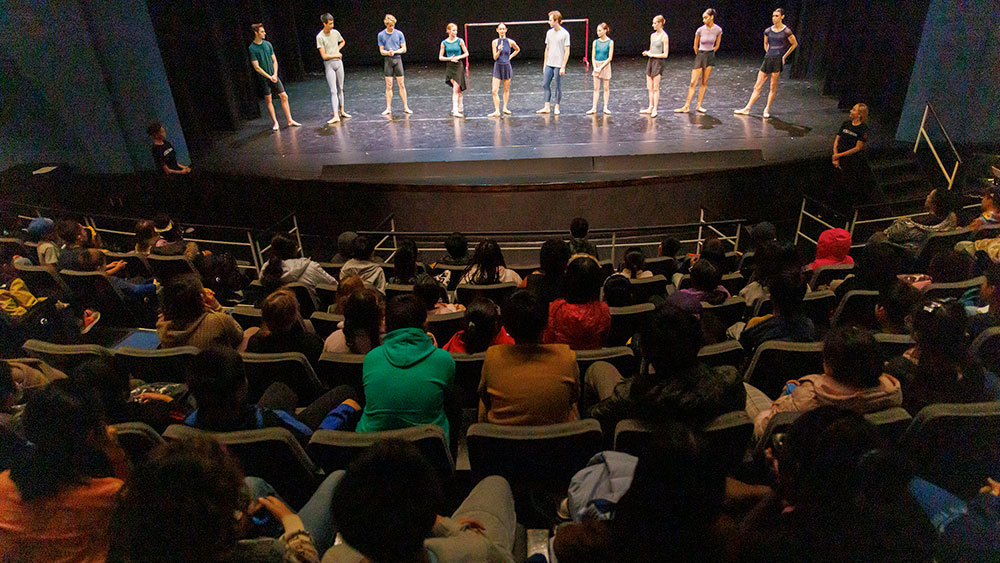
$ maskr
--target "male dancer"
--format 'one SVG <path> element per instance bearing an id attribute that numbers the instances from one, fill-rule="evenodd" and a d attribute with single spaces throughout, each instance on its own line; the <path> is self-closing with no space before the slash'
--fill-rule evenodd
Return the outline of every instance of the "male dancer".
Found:
<path id="1" fill-rule="evenodd" d="M 278 94 L 289 126 L 294 127 L 301 126 L 291 116 L 288 98 L 282 83 L 278 77 L 278 65 L 274 52 L 272 44 L 264 40 L 266 33 L 262 23 L 256 23 L 251 26 L 254 36 L 254 40 L 249 46 L 252 66 L 259 75 L 258 85 L 273 122 L 272 131 L 279 131 L 279 126 L 272 102 L 272 94 Z"/>
<path id="2" fill-rule="evenodd" d="M 333 117 L 326 124 L 333 124 L 339 122 L 342 117 L 347 118 L 351 117 L 344 109 L 344 71 L 341 50 L 346 43 L 339 31 L 333 28 L 334 22 L 333 16 L 328 12 L 320 16 L 323 28 L 316 36 L 317 48 L 324 63 L 325 73 L 331 95 L 333 110 Z"/>
<path id="3" fill-rule="evenodd" d="M 553 97 L 550 87 L 554 77 L 556 82 L 554 101 L 554 115 L 560 115 L 561 85 L 561 78 L 565 73 L 565 68 L 569 58 L 570 36 L 567 30 L 561 26 L 562 16 L 559 11 L 550 11 L 548 17 L 550 28 L 547 32 L 545 42 L 543 86 L 546 96 L 544 107 L 535 113 L 548 114 L 550 110 L 550 101 Z"/>
<path id="4" fill-rule="evenodd" d="M 401 55 L 406 52 L 405 38 L 402 32 L 395 29 L 396 19 L 393 15 L 387 13 L 384 19 L 386 29 L 378 33 L 378 42 L 380 53 L 384 58 L 384 64 L 386 108 L 382 115 L 391 115 L 391 103 L 393 94 L 392 87 L 392 78 L 395 77 L 399 86 L 400 96 L 404 105 L 404 111 L 407 115 L 413 113 L 408 106 Z"/>

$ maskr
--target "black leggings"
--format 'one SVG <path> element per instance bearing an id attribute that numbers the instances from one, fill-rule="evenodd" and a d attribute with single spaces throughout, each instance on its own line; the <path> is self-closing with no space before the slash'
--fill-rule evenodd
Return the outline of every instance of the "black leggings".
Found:
<path id="1" fill-rule="evenodd" d="M 298 402 L 298 396 L 289 386 L 281 382 L 274 382 L 266 389 L 257 404 L 262 408 L 268 408 L 274 410 L 282 410 L 294 415 L 298 420 L 313 430 L 317 429 L 330 411 L 338 406 L 346 400 L 351 399 L 360 403 L 358 395 L 354 389 L 347 385 L 342 385 L 326 392 L 300 411 L 296 412 L 296 406 Z"/>

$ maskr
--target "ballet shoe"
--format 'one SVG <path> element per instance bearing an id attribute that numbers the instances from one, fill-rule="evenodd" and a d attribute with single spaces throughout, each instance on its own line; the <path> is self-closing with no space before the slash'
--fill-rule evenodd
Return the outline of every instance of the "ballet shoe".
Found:
<path id="1" fill-rule="evenodd" d="M 689 107 L 685 106 L 685 107 L 678 108 L 673 110 L 675 114 L 676 113 L 689 113 Z"/>
<path id="2" fill-rule="evenodd" d="M 649 114 L 651 118 L 655 118 L 658 116 L 658 112 L 655 110 L 654 110 Z"/>
<path id="3" fill-rule="evenodd" d="M 734 110 L 733 114 L 744 115 L 749 115 L 749 109 L 745 108 L 742 109 Z"/>
<path id="4" fill-rule="evenodd" d="M 301 124 L 293 120 L 292 120 L 288 122 L 288 125 L 291 127 L 300 127 L 301 125 Z"/>
<path id="5" fill-rule="evenodd" d="M 340 113 L 340 117 L 345 119 L 353 117 L 345 111 L 341 110 Z"/>
<path id="6" fill-rule="evenodd" d="M 278 123 L 274 123 L 272 127 L 272 131 L 279 131 L 280 127 Z"/>
<path id="7" fill-rule="evenodd" d="M 509 109 L 505 108 L 502 109 L 504 110 L 502 110 L 504 114 L 511 115 L 512 113 Z"/>
<path id="8" fill-rule="evenodd" d="M 762 115 L 765 118 L 770 118 L 771 116 L 770 112 L 766 110 L 765 110 Z"/>
<path id="9" fill-rule="evenodd" d="M 650 108 L 647 108 L 640 110 L 639 114 L 650 114 L 652 111 L 652 109 Z"/>
<path id="10" fill-rule="evenodd" d="M 611 115 L 612 113 L 606 106 L 603 111 L 604 114 L 607 115 Z"/>
<path id="11" fill-rule="evenodd" d="M 487 115 L 487 117 L 500 117 L 500 115 L 501 115 L 499 111 L 495 111 Z"/>
<path id="12" fill-rule="evenodd" d="M 330 125 L 337 123 L 341 121 L 341 118 L 338 116 L 334 116 L 333 118 L 327 121 L 327 124 Z"/>
<path id="13" fill-rule="evenodd" d="M 404 107 L 404 113 L 409 114 L 413 114 L 413 112 L 410 108 L 406 107 Z"/>
<path id="14" fill-rule="evenodd" d="M 388 108 L 380 114 L 386 116 L 391 115 L 391 108 Z"/>
<path id="15" fill-rule="evenodd" d="M 585 113 L 587 115 L 592 115 L 596 114 L 596 108 L 592 108 Z"/>
<path id="16" fill-rule="evenodd" d="M 697 110 L 700 113 L 707 113 L 707 110 L 703 107 L 698 105 Z"/>

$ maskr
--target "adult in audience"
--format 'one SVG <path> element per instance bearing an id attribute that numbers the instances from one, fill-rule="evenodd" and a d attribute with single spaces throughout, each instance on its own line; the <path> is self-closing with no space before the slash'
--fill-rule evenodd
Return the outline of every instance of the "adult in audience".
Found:
<path id="1" fill-rule="evenodd" d="M 168 348 L 188 345 L 203 348 L 215 345 L 227 346 L 235 348 L 243 342 L 243 331 L 237 322 L 225 312 L 216 299 L 213 291 L 203 287 L 198 277 L 193 274 L 173 277 L 162 289 L 162 308 L 156 324 L 157 332 L 161 347 Z"/>
<path id="2" fill-rule="evenodd" d="M 1000 186 L 995 182 L 991 185 L 989 185 L 984 189 L 981 204 L 982 213 L 970 223 L 969 227 L 974 230 L 978 230 L 984 227 L 994 226 L 1000 223 Z"/>
<path id="3" fill-rule="evenodd" d="M 816 332 L 812 321 L 806 316 L 802 306 L 807 287 L 801 270 L 797 267 L 786 267 L 783 271 L 773 277 L 768 283 L 773 310 L 772 314 L 754 318 L 749 321 L 739 336 L 739 341 L 748 355 L 752 355 L 759 345 L 772 340 L 796 342 L 813 342 L 816 338 Z"/>
<path id="4" fill-rule="evenodd" d="M 709 260 L 700 260 L 691 267 L 691 287 L 680 290 L 678 292 L 691 296 L 701 302 L 706 302 L 713 305 L 720 304 L 730 297 L 728 290 L 721 284 L 722 276 L 718 268 Z"/>
<path id="5" fill-rule="evenodd" d="M 869 329 L 854 326 L 832 328 L 824 340 L 823 357 L 824 373 L 804 377 L 789 384 L 782 395 L 771 404 L 770 408 L 759 413 L 749 412 L 754 418 L 754 433 L 757 438 L 762 437 L 771 417 L 780 412 L 805 412 L 826 404 L 863 413 L 873 412 L 901 405 L 903 399 L 900 382 L 892 375 L 883 373 L 883 362 L 878 343 Z M 753 410 L 755 405 L 749 404 L 747 408 Z"/>
<path id="6" fill-rule="evenodd" d="M 452 304 L 447 302 L 448 293 L 445 287 L 439 283 L 437 279 L 427 274 L 421 274 L 416 280 L 413 290 L 414 295 L 418 297 L 424 305 L 427 311 L 427 316 L 460 312 L 466 309 L 464 305 L 460 304 Z"/>
<path id="7" fill-rule="evenodd" d="M 23 434 L 29 445 L 25 455 L 15 459 L 12 467 L 0 473 L 0 561 L 103 561 L 107 555 L 109 542 L 108 525 L 119 492 L 128 473 L 128 465 L 115 433 L 104 423 L 104 412 L 97 392 L 77 382 L 62 380 L 52 382 L 33 396 L 26 407 L 22 419 Z"/>
<path id="8" fill-rule="evenodd" d="M 366 288 L 365 283 L 359 275 L 351 275 L 346 277 L 341 277 L 338 287 L 336 301 L 333 313 L 342 315 L 344 312 L 344 307 L 348 298 L 354 293 Z"/>
<path id="9" fill-rule="evenodd" d="M 261 312 L 262 324 L 259 331 L 250 336 L 246 348 L 246 352 L 259 353 L 276 353 L 301 352 L 315 369 L 325 343 L 314 333 L 306 330 L 300 313 L 298 300 L 292 290 L 285 288 L 271 293 L 261 304 Z"/>
<path id="10" fill-rule="evenodd" d="M 271 240 L 269 254 L 269 259 L 262 272 L 260 278 L 261 283 L 268 292 L 272 292 L 284 285 L 292 283 L 302 283 L 308 290 L 314 301 L 318 301 L 315 291 L 316 286 L 320 284 L 337 285 L 337 280 L 323 269 L 319 264 L 306 257 L 295 258 L 299 250 L 294 240 L 282 234 L 277 234 Z"/>
<path id="11" fill-rule="evenodd" d="M 332 257 L 331 262 L 342 264 L 350 259 L 350 254 L 353 241 L 358 237 L 357 233 L 350 231 L 345 231 L 338 235 L 337 242 L 337 253 Z"/>
<path id="12" fill-rule="evenodd" d="M 899 379 L 903 392 L 903 406 L 914 416 L 925 406 L 936 403 L 964 403 L 1000 400 L 1000 385 L 995 374 L 985 371 L 968 352 L 971 341 L 968 334 L 968 320 L 963 306 L 957 302 L 926 301 L 915 308 L 912 320 L 912 335 L 916 346 L 887 364 L 887 372 Z"/>
<path id="13" fill-rule="evenodd" d="M 411 240 L 401 240 L 398 245 L 393 261 L 393 265 L 392 276 L 389 278 L 388 283 L 400 285 L 411 285 L 415 283 L 419 274 L 423 274 L 423 267 L 418 264 L 418 250 L 416 244 Z"/>
<path id="14" fill-rule="evenodd" d="M 343 280 L 352 275 L 357 275 L 365 282 L 370 284 L 379 291 L 384 293 L 386 282 L 384 271 L 380 265 L 372 261 L 374 249 L 365 236 L 359 235 L 352 241 L 350 251 L 350 259 L 344 263 L 340 270 L 339 279 Z"/>
<path id="15" fill-rule="evenodd" d="M 445 245 L 446 253 L 439 258 L 437 263 L 445 265 L 468 265 L 471 260 L 471 257 L 468 251 L 468 242 L 465 236 L 459 232 L 454 232 L 445 239 Z"/>
<path id="16" fill-rule="evenodd" d="M 366 354 L 381 343 L 384 318 L 383 298 L 376 291 L 367 288 L 363 288 L 350 294 L 347 298 L 343 307 L 344 320 L 341 328 L 331 334 L 326 340 L 323 348 L 323 352 L 340 353 Z"/>
<path id="17" fill-rule="evenodd" d="M 580 217 L 576 217 L 571 221 L 570 228 L 570 233 L 571 237 L 569 243 L 571 254 L 588 254 L 592 256 L 596 259 L 599 259 L 598 248 L 587 239 L 589 231 L 589 224 L 586 218 Z"/>
<path id="18" fill-rule="evenodd" d="M 166 130 L 160 122 L 153 122 L 147 128 L 147 133 L 151 142 L 151 153 L 154 164 L 154 169 L 159 173 L 165 176 L 189 174 L 191 172 L 191 168 L 177 162 L 177 155 L 172 144 L 167 139 Z"/>
<path id="19" fill-rule="evenodd" d="M 141 255 L 148 255 L 160 237 L 155 228 L 155 223 L 151 220 L 144 219 L 137 221 L 135 228 L 135 236 L 134 253 Z"/>
<path id="20" fill-rule="evenodd" d="M 256 405 L 247 402 L 248 383 L 241 356 L 231 348 L 213 347 L 202 351 L 192 359 L 188 367 L 187 384 L 199 407 L 184 419 L 185 425 L 213 432 L 226 432 L 276 427 L 286 428 L 301 442 L 305 443 L 316 429 L 347 430 L 356 419 L 360 408 L 353 389 L 345 385 L 329 391 L 299 411 L 295 409 L 302 399 L 283 383 L 273 383 L 264 393 Z"/>
<path id="21" fill-rule="evenodd" d="M 272 130 L 276 132 L 280 129 L 272 101 L 272 94 L 278 94 L 289 127 L 300 127 L 299 123 L 294 120 L 291 115 L 288 96 L 278 75 L 278 64 L 272 44 L 265 40 L 266 32 L 262 23 L 255 23 L 250 26 L 255 37 L 249 47 L 251 63 L 256 75 L 256 82 L 259 95 L 263 96 L 265 104 L 273 123 Z"/>
<path id="22" fill-rule="evenodd" d="M 567 267 L 565 282 L 565 296 L 550 303 L 548 324 L 543 335 L 543 342 L 548 344 L 557 343 L 567 344 L 574 350 L 597 349 L 603 347 L 609 333 L 611 320 L 608 304 L 600 301 L 600 292 L 602 281 L 601 267 L 592 256 L 584 255 L 572 259 Z"/>
<path id="23" fill-rule="evenodd" d="M 545 304 L 527 290 L 517 290 L 505 303 L 501 311 L 504 326 L 515 342 L 511 346 L 491 346 L 486 352 L 479 389 L 479 421 L 507 425 L 544 425 L 570 421 L 579 419 L 577 404 L 580 395 L 579 372 L 575 354 L 566 344 L 541 344 L 541 337 L 546 325 L 547 314 Z"/>
<path id="24" fill-rule="evenodd" d="M 875 307 L 875 317 L 881 332 L 888 334 L 909 334 L 909 317 L 914 308 L 922 299 L 921 292 L 909 284 L 901 280 L 897 280 L 889 286 L 880 291 L 878 302 Z"/>
<path id="25" fill-rule="evenodd" d="M 56 243 L 58 237 L 54 221 L 45 217 L 35 217 L 29 224 L 27 231 L 27 241 L 38 242 L 37 251 L 38 265 L 47 267 L 54 271 L 58 262 L 59 256 L 59 248 Z"/>
<path id="26" fill-rule="evenodd" d="M 215 440 L 199 438 L 165 443 L 151 452 L 147 461 L 137 468 L 127 483 L 112 524 L 113 540 L 112 554 L 126 561 L 281 561 L 296 563 L 318 562 L 321 551 L 332 544 L 335 532 L 331 524 L 330 506 L 335 488 L 342 476 L 342 471 L 329 475 L 299 512 L 294 512 L 260 479 L 244 478 L 239 462 L 226 448 Z M 265 517 L 278 524 L 280 535 L 276 537 L 257 537 L 258 527 L 253 521 Z"/>
<path id="27" fill-rule="evenodd" d="M 641 333 L 640 342 L 642 366 L 637 374 L 621 374 L 608 362 L 596 362 L 588 369 L 584 379 L 586 397 L 591 405 L 587 416 L 598 419 L 610 436 L 619 420 L 631 418 L 652 422 L 678 420 L 698 428 L 720 415 L 745 408 L 746 394 L 741 374 L 732 366 L 711 367 L 701 362 L 697 354 L 704 341 L 698 318 L 669 301 L 657 306 Z"/>
<path id="28" fill-rule="evenodd" d="M 63 219 L 58 222 L 55 228 L 59 239 L 63 241 L 63 246 L 59 253 L 58 259 L 56 265 L 58 270 L 76 270 L 78 265 L 77 262 L 80 255 L 84 249 L 83 243 L 84 235 L 84 230 L 81 224 L 72 219 Z"/>
<path id="29" fill-rule="evenodd" d="M 508 333 L 501 323 L 501 316 L 499 307 L 491 300 L 486 298 L 476 298 L 470 304 L 465 314 L 466 328 L 455 333 L 452 337 L 442 348 L 452 354 L 461 353 L 472 354 L 484 352 L 491 346 L 500 345 L 514 344 L 514 340 Z"/>
<path id="30" fill-rule="evenodd" d="M 877 233 L 871 237 L 870 242 L 888 242 L 899 246 L 905 249 L 914 257 L 918 255 L 930 233 L 948 231 L 958 227 L 956 212 L 958 205 L 950 192 L 943 190 L 933 189 L 926 198 L 924 206 L 926 214 L 897 220 L 884 230 Z"/>
<path id="31" fill-rule="evenodd" d="M 653 272 L 645 269 L 645 258 L 640 248 L 636 247 L 630 247 L 626 252 L 620 271 L 624 275 L 630 279 L 640 279 L 653 277 Z"/>
<path id="32" fill-rule="evenodd" d="M 334 28 L 334 17 L 329 13 L 324 13 L 320 17 L 323 28 L 316 36 L 316 45 L 324 65 L 325 74 L 331 96 L 333 117 L 326 124 L 331 125 L 338 122 L 343 118 L 352 117 L 344 110 L 344 69 L 341 50 L 346 43 L 339 31 Z"/>
<path id="33" fill-rule="evenodd" d="M 975 338 L 981 333 L 991 327 L 1000 326 L 1000 265 L 993 264 L 985 272 L 985 278 L 980 288 L 979 299 L 985 305 L 981 308 L 974 309 L 969 321 L 971 338 Z"/>
<path id="34" fill-rule="evenodd" d="M 436 347 L 432 337 L 425 332 L 427 314 L 421 301 L 411 293 L 392 298 L 386 306 L 386 332 L 382 345 L 374 349 L 365 356 L 363 367 L 364 395 L 367 403 L 356 431 L 373 432 L 403 428 L 424 424 L 436 424 L 444 430 L 446 438 L 450 438 L 450 426 L 445 410 L 447 397 L 454 391 L 455 363 L 450 354 Z"/>
<path id="35" fill-rule="evenodd" d="M 381 115 L 391 115 L 391 104 L 393 95 L 392 88 L 392 78 L 395 77 L 399 87 L 399 92 L 404 108 L 404 113 L 409 114 L 413 113 L 408 105 L 403 66 L 401 55 L 407 52 L 407 47 L 404 35 L 401 30 L 395 29 L 396 19 L 392 14 L 386 14 L 384 18 L 385 30 L 380 31 L 377 37 L 380 54 L 383 56 L 384 68 L 386 108 Z"/>
<path id="36" fill-rule="evenodd" d="M 853 264 L 854 260 L 849 256 L 852 240 L 851 234 L 847 230 L 839 228 L 832 228 L 822 232 L 818 240 L 814 261 L 809 264 L 806 268 L 813 270 L 826 266 Z"/>
<path id="37" fill-rule="evenodd" d="M 571 253 L 569 245 L 561 239 L 549 239 L 542 244 L 539 256 L 540 269 L 528 275 L 525 279 L 525 287 L 546 303 L 550 303 L 562 296 L 565 272 Z"/>
<path id="38" fill-rule="evenodd" d="M 385 440 L 376 443 L 351 464 L 337 487 L 332 504 L 335 528 L 342 534 L 345 543 L 331 548 L 323 557 L 324 563 L 354 562 L 363 559 L 373 563 L 437 561 L 443 563 L 470 561 L 489 563 L 513 563 L 512 552 L 517 524 L 513 497 L 509 484 L 500 476 L 489 476 L 478 483 L 450 518 L 441 516 L 436 512 L 444 503 L 444 496 L 438 475 L 413 444 L 397 440 Z"/>
<path id="39" fill-rule="evenodd" d="M 492 239 L 488 239 L 479 243 L 476 248 L 471 261 L 461 279 L 459 284 L 488 285 L 502 283 L 514 283 L 520 285 L 522 280 L 515 270 L 507 269 L 499 243 Z"/>

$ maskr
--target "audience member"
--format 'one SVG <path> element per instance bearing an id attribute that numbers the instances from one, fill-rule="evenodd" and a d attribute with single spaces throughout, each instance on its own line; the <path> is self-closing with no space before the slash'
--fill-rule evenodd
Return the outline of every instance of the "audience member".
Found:
<path id="1" fill-rule="evenodd" d="M 366 402 L 363 414 L 357 428 L 358 432 L 373 432 L 403 428 L 424 424 L 435 424 L 443 429 L 446 437 L 450 440 L 449 423 L 445 410 L 447 401 L 453 392 L 455 363 L 450 354 L 436 347 L 432 337 L 425 332 L 426 314 L 423 303 L 413 294 L 404 294 L 390 299 L 386 307 L 386 332 L 382 345 L 374 349 L 365 356 L 363 367 L 364 394 Z"/>
<path id="2" fill-rule="evenodd" d="M 238 323 L 226 313 L 216 299 L 213 291 L 203 287 L 198 277 L 193 274 L 173 277 L 162 289 L 162 309 L 156 324 L 157 332 L 161 347 L 168 348 L 191 345 L 200 348 L 206 348 L 213 345 L 220 345 L 235 348 L 243 342 L 243 332 Z"/>
<path id="3" fill-rule="evenodd" d="M 143 256 L 148 255 L 161 236 L 155 231 L 155 223 L 151 220 L 140 220 L 136 223 L 135 230 L 135 240 L 134 249 L 135 253 Z"/>
<path id="4" fill-rule="evenodd" d="M 247 342 L 246 351 L 254 353 L 274 353 L 301 352 L 315 369 L 323 350 L 324 342 L 314 333 L 306 330 L 300 314 L 298 301 L 292 289 L 283 288 L 272 293 L 261 303 L 261 314 L 262 324 L 259 331 L 252 335 Z"/>
<path id="5" fill-rule="evenodd" d="M 520 285 L 522 280 L 516 271 L 507 268 L 499 245 L 494 239 L 488 239 L 479 243 L 465 272 L 461 279 L 459 284 L 488 285 L 502 283 L 513 283 Z"/>
<path id="6" fill-rule="evenodd" d="M 974 230 L 978 230 L 984 227 L 988 227 L 1000 224 L 1000 186 L 995 182 L 984 189 L 981 204 L 982 213 L 970 223 L 969 227 Z"/>
<path id="7" fill-rule="evenodd" d="M 427 311 L 427 316 L 460 312 L 465 310 L 465 306 L 460 304 L 452 304 L 447 302 L 448 294 L 446 288 L 435 278 L 427 274 L 421 274 L 416 280 L 413 288 L 413 292 L 424 305 Z"/>
<path id="8" fill-rule="evenodd" d="M 719 271 L 721 276 L 730 273 L 730 263 L 727 257 L 723 242 L 719 239 L 714 237 L 706 239 L 698 256 L 698 260 L 706 259 L 712 263 Z"/>
<path id="9" fill-rule="evenodd" d="M 442 348 L 446 351 L 455 354 L 465 353 L 470 354 L 485 352 L 489 346 L 515 344 L 514 340 L 502 325 L 500 309 L 492 300 L 485 298 L 476 298 L 470 304 L 465 314 L 466 328 L 455 333 L 452 337 Z"/>
<path id="10" fill-rule="evenodd" d="M 588 255 L 573 258 L 567 267 L 565 282 L 565 298 L 557 299 L 550 304 L 548 324 L 543 335 L 543 342 L 568 344 L 574 350 L 598 349 L 603 347 L 610 330 L 610 313 L 608 304 L 600 301 L 600 291 L 603 280 L 600 266 L 594 258 Z"/>
<path id="11" fill-rule="evenodd" d="M 776 229 L 772 223 L 764 221 L 750 227 L 748 231 L 746 250 L 740 258 L 738 270 L 746 279 L 750 280 L 754 270 L 754 265 L 759 254 L 765 246 L 774 245 L 776 244 L 780 246 L 777 237 Z"/>
<path id="12" fill-rule="evenodd" d="M 967 353 L 971 342 L 968 332 L 968 320 L 963 306 L 957 302 L 927 301 L 917 306 L 913 313 L 911 332 L 916 345 L 901 356 L 889 361 L 886 371 L 899 379 L 903 392 L 903 407 L 914 416 L 925 406 L 936 403 L 964 403 L 1000 400 L 1000 385 L 995 374 L 986 371 Z"/>
<path id="13" fill-rule="evenodd" d="M 344 231 L 338 236 L 337 243 L 337 253 L 332 257 L 331 261 L 332 263 L 341 264 L 345 263 L 350 259 L 353 242 L 358 236 L 354 231 Z"/>
<path id="14" fill-rule="evenodd" d="M 159 433 L 163 432 L 168 425 L 181 422 L 190 409 L 186 401 L 174 401 L 169 395 L 149 394 L 134 401 L 130 400 L 131 382 L 127 372 L 115 368 L 111 359 L 106 357 L 96 357 L 83 362 L 74 368 L 70 374 L 71 379 L 97 391 L 101 400 L 107 423 L 112 424 L 131 422 L 139 422 L 147 424 Z"/>
<path id="15" fill-rule="evenodd" d="M 423 274 L 423 267 L 418 264 L 418 257 L 419 253 L 416 244 L 411 240 L 404 239 L 399 241 L 393 260 L 393 265 L 392 276 L 389 278 L 388 283 L 399 285 L 411 285 L 415 283 L 419 274 Z"/>
<path id="16" fill-rule="evenodd" d="M 296 258 L 299 250 L 294 240 L 280 233 L 271 239 L 268 262 L 261 273 L 260 280 L 266 291 L 273 292 L 282 286 L 292 283 L 300 283 L 304 285 L 313 299 L 314 303 L 318 303 L 315 288 L 319 284 L 337 285 L 337 280 L 323 269 L 319 264 L 306 257 Z"/>
<path id="17" fill-rule="evenodd" d="M 143 322 L 151 322 L 158 305 L 158 301 L 156 296 L 158 287 L 152 280 L 145 283 L 135 283 L 117 276 L 126 266 L 126 261 L 118 261 L 108 265 L 105 253 L 95 249 L 87 249 L 82 252 L 77 260 L 77 268 L 84 272 L 100 272 L 107 278 L 110 284 L 121 292 L 125 300 L 126 305 L 136 312 L 142 312 L 140 317 Z"/>
<path id="18" fill-rule="evenodd" d="M 445 245 L 446 253 L 438 259 L 437 263 L 444 265 L 464 266 L 469 264 L 471 257 L 468 251 L 468 242 L 465 236 L 459 232 L 454 232 L 445 239 Z"/>
<path id="19" fill-rule="evenodd" d="M 632 285 L 628 278 L 622 274 L 618 273 L 610 276 L 605 280 L 602 287 L 603 299 L 606 304 L 610 307 L 624 307 L 633 305 L 632 290 Z"/>
<path id="20" fill-rule="evenodd" d="M 679 290 L 679 293 L 690 295 L 699 301 L 708 303 L 712 305 L 719 305 L 731 296 L 727 289 L 721 285 L 722 275 L 720 270 L 709 260 L 700 260 L 691 267 L 691 287 Z"/>
<path id="21" fill-rule="evenodd" d="M 875 308 L 875 317 L 882 333 L 891 334 L 910 334 L 909 320 L 914 308 L 922 299 L 922 293 L 911 285 L 901 280 L 897 280 L 879 292 L 879 298 Z"/>
<path id="22" fill-rule="evenodd" d="M 985 272 L 985 278 L 980 288 L 979 299 L 985 305 L 981 308 L 973 309 L 973 313 L 969 320 L 971 338 L 975 338 L 988 328 L 1000 326 L 1000 265 L 993 264 Z"/>
<path id="23" fill-rule="evenodd" d="M 653 272 L 645 269 L 645 258 L 640 248 L 636 247 L 630 247 L 626 252 L 620 271 L 623 275 L 630 279 L 640 279 L 653 277 Z"/>
<path id="24" fill-rule="evenodd" d="M 359 275 L 351 275 L 346 277 L 341 277 L 338 287 L 336 301 L 333 313 L 342 315 L 344 311 L 344 306 L 351 294 L 366 288 L 365 283 Z"/>
<path id="25" fill-rule="evenodd" d="M 903 399 L 900 383 L 894 376 L 883 372 L 883 362 L 878 343 L 869 329 L 853 326 L 832 328 L 824 340 L 823 357 L 824 373 L 811 375 L 790 383 L 781 396 L 771 404 L 770 408 L 759 413 L 749 412 L 754 418 L 756 438 L 762 437 L 771 417 L 780 412 L 805 412 L 826 404 L 863 413 L 873 412 L 901 405 Z M 748 410 L 755 410 L 756 405 L 748 404 Z"/>
<path id="26" fill-rule="evenodd" d="M 570 228 L 571 239 L 569 243 L 571 254 L 587 254 L 595 258 L 595 260 L 599 260 L 599 256 L 597 247 L 587 239 L 589 231 L 589 223 L 585 218 L 577 217 L 571 221 Z"/>
<path id="27" fill-rule="evenodd" d="M 934 254 L 928 265 L 927 272 L 933 283 L 951 283 L 969 280 L 973 277 L 974 260 L 968 253 L 950 250 Z"/>
<path id="28" fill-rule="evenodd" d="M 819 237 L 814 261 L 809 264 L 806 268 L 813 270 L 826 266 L 853 264 L 854 260 L 849 254 L 852 242 L 851 233 L 844 229 L 838 228 L 832 228 L 822 232 Z"/>
<path id="29" fill-rule="evenodd" d="M 463 562 L 506 563 L 515 561 L 512 554 L 517 525 L 513 495 L 507 482 L 500 476 L 489 476 L 477 484 L 450 518 L 437 515 L 444 502 L 444 495 L 437 473 L 412 444 L 397 440 L 384 440 L 376 443 L 351 464 L 336 489 L 332 504 L 335 527 L 346 543 L 331 548 L 322 558 L 325 563 L 368 561 L 374 563 Z"/>
<path id="30" fill-rule="evenodd" d="M 672 237 L 665 237 L 660 243 L 657 250 L 658 256 L 665 257 L 676 258 L 681 249 L 681 245 L 680 241 Z"/>
<path id="31" fill-rule="evenodd" d="M 880 291 L 895 282 L 903 269 L 902 256 L 898 250 L 891 244 L 870 241 L 864 246 L 856 257 L 856 263 L 853 275 L 848 277 L 834 289 L 838 301 L 849 291 L 858 290 Z"/>
<path id="32" fill-rule="evenodd" d="M 344 320 L 341 328 L 331 334 L 326 340 L 323 348 L 323 352 L 340 353 L 366 354 L 381 344 L 384 316 L 383 298 L 376 291 L 366 288 L 362 288 L 349 294 L 343 307 Z M 354 276 L 342 282 L 341 287 L 347 284 L 348 280 L 361 278 Z"/>
<path id="33" fill-rule="evenodd" d="M 384 271 L 380 265 L 372 261 L 374 248 L 370 244 L 368 238 L 360 234 L 351 242 L 350 259 L 341 266 L 339 277 L 341 281 L 350 276 L 356 275 L 379 291 L 384 293 L 386 282 Z"/>
<path id="34" fill-rule="evenodd" d="M 549 303 L 563 296 L 563 289 L 565 272 L 571 253 L 569 245 L 561 239 L 549 239 L 543 243 L 540 251 L 539 258 L 540 268 L 526 277 L 524 285 L 545 303 Z"/>
<path id="35" fill-rule="evenodd" d="M 115 432 L 105 425 L 103 408 L 96 391 L 79 383 L 67 380 L 59 380 L 38 391 L 27 404 L 22 419 L 23 437 L 30 443 L 25 455 L 13 460 L 13 466 L 0 474 L 0 561 L 103 561 L 107 555 L 109 544 L 108 526 L 113 508 L 128 471 L 125 455 L 117 442 Z"/>
<path id="36" fill-rule="evenodd" d="M 773 310 L 772 314 L 754 318 L 749 321 L 739 336 L 739 341 L 748 355 L 752 356 L 757 347 L 767 341 L 775 340 L 797 342 L 810 342 L 816 340 L 816 332 L 813 323 L 805 314 L 802 305 L 807 288 L 801 270 L 796 267 L 791 267 L 774 276 L 768 283 Z"/>
<path id="37" fill-rule="evenodd" d="M 565 344 L 542 344 L 541 338 L 547 321 L 546 305 L 528 290 L 517 290 L 505 303 L 501 311 L 504 326 L 514 341 L 513 345 L 491 346 L 486 352 L 479 389 L 479 421 L 507 425 L 543 425 L 578 420 L 577 402 L 580 394 L 579 371 L 575 353 Z"/>
<path id="38" fill-rule="evenodd" d="M 54 271 L 58 262 L 59 256 L 59 248 L 56 243 L 57 237 L 57 232 L 53 220 L 45 217 L 36 217 L 30 222 L 26 232 L 28 241 L 38 243 L 37 250 L 38 265 L 48 267 Z"/>
<path id="39" fill-rule="evenodd" d="M 82 225 L 71 219 L 64 219 L 56 223 L 55 229 L 59 239 L 63 241 L 63 246 L 59 253 L 57 261 L 57 270 L 76 270 L 78 266 L 77 261 L 84 249 L 83 244 L 84 231 Z"/>
<path id="40" fill-rule="evenodd" d="M 956 203 L 949 191 L 933 189 L 928 195 L 925 201 L 926 214 L 897 220 L 884 230 L 873 235 L 869 241 L 877 243 L 889 242 L 907 250 L 911 256 L 916 257 L 920 252 L 930 233 L 947 231 L 957 227 L 957 217 L 955 213 Z"/>
<path id="41" fill-rule="evenodd" d="M 184 241 L 182 230 L 166 213 L 159 213 L 153 218 L 154 230 L 160 237 L 154 244 L 150 252 L 152 254 L 167 256 L 184 256 L 189 260 L 194 261 L 201 254 L 196 243 Z"/>

